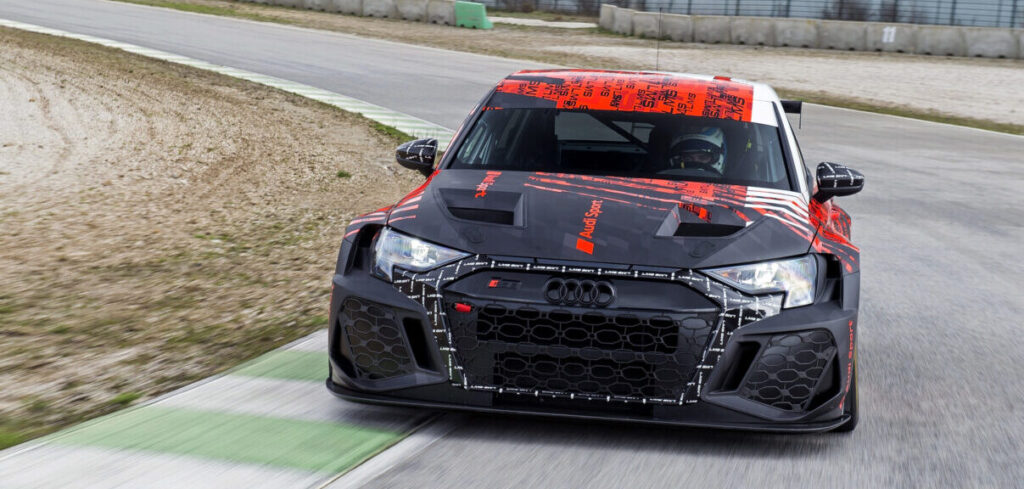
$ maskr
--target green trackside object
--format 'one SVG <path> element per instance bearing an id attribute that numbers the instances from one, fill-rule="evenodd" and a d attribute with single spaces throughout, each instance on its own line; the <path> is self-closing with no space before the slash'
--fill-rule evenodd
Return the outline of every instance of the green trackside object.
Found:
<path id="1" fill-rule="evenodd" d="M 456 1 L 454 5 L 455 21 L 456 26 L 480 29 L 492 29 L 493 25 L 486 15 L 486 8 L 484 4 L 476 2 L 460 1 Z"/>

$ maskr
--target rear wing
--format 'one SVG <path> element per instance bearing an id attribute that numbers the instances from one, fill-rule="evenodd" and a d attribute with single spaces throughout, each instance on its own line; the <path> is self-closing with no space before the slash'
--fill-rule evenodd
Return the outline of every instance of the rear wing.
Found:
<path id="1" fill-rule="evenodd" d="M 799 124 L 798 128 L 802 128 L 802 106 L 803 102 L 796 100 L 781 100 L 781 104 L 783 109 L 786 114 L 800 114 L 798 125 Z"/>
<path id="2" fill-rule="evenodd" d="M 781 104 L 785 113 L 790 114 L 802 114 L 802 101 L 792 100 L 781 100 Z"/>

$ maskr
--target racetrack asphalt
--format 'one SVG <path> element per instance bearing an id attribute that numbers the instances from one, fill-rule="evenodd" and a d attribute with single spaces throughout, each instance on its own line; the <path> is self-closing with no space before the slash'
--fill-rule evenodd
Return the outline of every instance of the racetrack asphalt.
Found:
<path id="1" fill-rule="evenodd" d="M 1020 336 L 1024 305 L 1022 253 L 1024 246 L 1024 138 L 958 127 L 818 106 L 805 106 L 803 127 L 798 133 L 807 161 L 838 161 L 862 171 L 868 179 L 863 193 L 839 200 L 854 218 L 853 237 L 862 250 L 862 294 L 858 350 L 862 421 L 854 434 L 776 435 L 556 421 L 509 417 L 474 416 L 416 456 L 406 458 L 370 482 L 367 487 L 809 487 L 1021 487 L 1024 483 L 1024 380 L 1019 367 L 1024 350 Z M 541 65 L 287 27 L 92 0 L 0 0 L 0 17 L 124 41 L 336 91 L 453 128 L 495 81 L 512 71 Z"/>

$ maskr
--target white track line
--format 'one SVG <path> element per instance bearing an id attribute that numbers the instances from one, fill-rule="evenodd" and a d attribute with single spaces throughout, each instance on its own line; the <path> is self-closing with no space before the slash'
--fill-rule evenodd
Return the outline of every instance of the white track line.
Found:
<path id="1" fill-rule="evenodd" d="M 324 478 L 323 473 L 277 467 L 268 467 L 250 463 L 232 462 L 188 455 L 150 452 L 136 452 L 131 454 L 130 463 L 126 463 L 126 454 L 124 450 L 100 447 L 75 447 L 47 444 L 38 448 L 31 456 L 19 458 L 17 465 L 0 466 L 0 487 L 7 489 L 58 489 L 62 488 L 85 489 L 223 489 L 227 488 L 270 489 L 312 487 Z"/>
<path id="2" fill-rule="evenodd" d="M 375 121 L 392 127 L 419 138 L 437 138 L 440 150 L 444 150 L 453 135 L 453 131 L 440 125 L 367 102 L 326 90 L 292 81 L 230 67 L 214 64 L 188 57 L 131 44 L 93 36 L 73 33 L 56 29 L 0 18 L 0 26 L 84 41 L 105 46 L 148 57 L 201 69 L 268 86 L 328 104 L 346 111 L 356 113 Z"/>

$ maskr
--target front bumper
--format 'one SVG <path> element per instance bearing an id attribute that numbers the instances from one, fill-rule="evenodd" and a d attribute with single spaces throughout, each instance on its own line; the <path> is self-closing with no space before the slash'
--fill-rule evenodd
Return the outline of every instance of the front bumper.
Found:
<path id="1" fill-rule="evenodd" d="M 842 407 L 847 392 L 856 317 L 856 274 L 824 286 L 816 305 L 778 311 L 726 286 L 690 272 L 545 266 L 535 261 L 507 261 L 475 257 L 420 275 L 405 274 L 390 285 L 355 267 L 334 276 L 330 324 L 330 391 L 351 401 L 438 408 L 767 431 L 817 432 L 833 429 L 849 419 Z M 597 277 L 615 284 L 620 297 L 608 308 L 554 305 L 530 299 L 538 284 L 553 277 Z M 654 291 L 677 287 L 669 300 Z M 470 312 L 456 312 L 455 305 L 468 306 Z M 495 280 L 512 286 L 486 287 Z"/>

